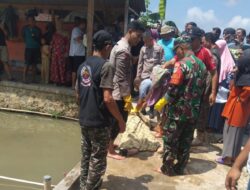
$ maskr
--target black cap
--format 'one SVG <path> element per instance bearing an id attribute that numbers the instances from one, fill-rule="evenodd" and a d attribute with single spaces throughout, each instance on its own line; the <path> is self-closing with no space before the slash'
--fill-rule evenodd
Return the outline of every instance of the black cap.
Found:
<path id="1" fill-rule="evenodd" d="M 103 46 L 109 44 L 113 44 L 112 41 L 112 35 L 108 32 L 104 30 L 99 30 L 101 31 L 96 32 L 93 37 L 93 45 L 96 46 Z"/>
<path id="2" fill-rule="evenodd" d="M 204 33 L 199 27 L 191 27 L 193 28 L 189 30 L 188 35 L 189 36 L 192 38 L 196 38 L 201 37 L 205 34 Z"/>
<path id="3" fill-rule="evenodd" d="M 223 34 L 227 35 L 230 34 L 231 35 L 235 35 L 236 34 L 236 30 L 233 28 L 232 28 L 228 27 L 230 28 L 225 28 L 223 32 Z"/>

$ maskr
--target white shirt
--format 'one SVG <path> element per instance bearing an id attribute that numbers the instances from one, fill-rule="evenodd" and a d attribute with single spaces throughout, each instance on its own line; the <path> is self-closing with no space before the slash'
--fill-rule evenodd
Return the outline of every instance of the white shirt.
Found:
<path id="1" fill-rule="evenodd" d="M 225 88 L 221 86 L 219 86 L 218 92 L 216 98 L 216 103 L 226 103 L 228 98 L 229 93 L 229 89 Z"/>
<path id="2" fill-rule="evenodd" d="M 69 54 L 69 56 L 85 56 L 85 48 L 82 42 L 82 39 L 81 42 L 77 41 L 78 36 L 79 37 L 83 37 L 84 33 L 83 32 L 79 27 L 75 27 L 72 31 L 71 38 Z"/>

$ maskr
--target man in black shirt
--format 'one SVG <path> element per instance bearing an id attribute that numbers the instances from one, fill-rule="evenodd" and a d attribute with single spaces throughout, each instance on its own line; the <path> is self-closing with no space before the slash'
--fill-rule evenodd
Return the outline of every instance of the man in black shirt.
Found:
<path id="1" fill-rule="evenodd" d="M 106 169 L 106 160 L 108 147 L 110 139 L 110 131 L 111 119 L 112 115 L 119 122 L 120 132 L 124 132 L 126 125 L 120 113 L 117 105 L 112 96 L 113 85 L 113 81 L 115 70 L 114 65 L 105 60 L 108 58 L 112 48 L 112 36 L 104 30 L 101 30 L 94 35 L 93 39 L 94 49 L 93 56 L 89 57 L 83 64 L 81 64 L 78 70 L 77 75 L 76 89 L 77 99 L 80 106 L 80 123 L 82 135 L 81 146 L 82 152 L 80 185 L 82 190 L 99 190 L 101 186 L 102 182 L 101 178 L 104 174 Z"/>
<path id="2" fill-rule="evenodd" d="M 7 73 L 8 77 L 9 80 L 13 80 L 10 70 L 10 66 L 8 62 L 9 62 L 8 57 L 8 52 L 6 43 L 5 32 L 4 28 L 0 26 L 0 62 L 2 62 L 4 66 L 5 72 Z"/>

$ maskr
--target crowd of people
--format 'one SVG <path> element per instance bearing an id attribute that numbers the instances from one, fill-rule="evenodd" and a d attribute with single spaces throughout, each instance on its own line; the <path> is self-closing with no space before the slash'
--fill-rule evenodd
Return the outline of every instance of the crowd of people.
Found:
<path id="1" fill-rule="evenodd" d="M 180 33 L 173 21 L 167 22 L 164 26 L 155 28 L 145 27 L 138 21 L 133 21 L 129 24 L 127 33 L 112 47 L 113 36 L 104 29 L 96 33 L 93 38 L 94 49 L 93 56 L 89 57 L 79 68 L 77 74 L 76 92 L 80 110 L 80 122 L 82 135 L 81 189 L 99 189 L 101 185 L 101 177 L 105 173 L 107 156 L 114 159 L 121 160 L 126 158 L 115 151 L 117 147 L 114 143 L 118 134 L 124 132 L 129 113 L 137 114 L 140 112 L 154 118 L 156 112 L 160 121 L 155 128 L 157 132 L 156 136 L 163 138 L 162 157 L 162 166 L 155 171 L 169 176 L 182 175 L 189 159 L 191 146 L 204 145 L 206 132 L 223 134 L 223 149 L 221 157 L 216 159 L 216 163 L 232 166 L 241 149 L 243 136 L 250 117 L 250 75 L 249 71 L 250 59 L 250 49 L 249 38 L 245 43 L 246 31 L 241 28 L 237 29 L 229 28 L 224 29 L 222 38 L 220 38 L 221 32 L 220 28 L 216 27 L 207 32 L 198 27 L 194 22 L 187 23 L 184 31 Z M 136 107 L 132 106 L 132 100 L 138 90 L 139 97 Z M 194 140 L 194 132 L 197 128 L 197 136 Z"/>
<path id="2" fill-rule="evenodd" d="M 20 31 L 20 39 L 25 45 L 24 56 L 24 60 L 16 60 L 19 61 L 23 61 L 24 63 L 23 69 L 22 82 L 27 83 L 42 83 L 47 84 L 51 83 L 60 86 L 71 86 L 74 90 L 76 79 L 76 73 L 79 66 L 85 59 L 86 55 L 87 38 L 86 35 L 86 19 L 78 17 L 75 17 L 74 23 L 67 23 L 69 28 L 65 27 L 64 18 L 53 14 L 52 22 L 47 22 L 44 32 L 41 28 L 43 25 L 37 24 L 34 15 L 27 14 L 26 20 L 27 24 Z M 7 79 L 11 81 L 17 81 L 17 77 L 13 76 L 12 68 L 7 45 L 8 33 L 4 25 L 0 25 L 0 66 L 4 66 L 3 70 L 4 70 L 8 78 Z M 120 23 L 124 22 L 118 17 L 116 21 L 113 25 L 105 27 L 112 32 L 114 41 L 120 39 L 122 27 Z M 94 25 L 94 32 L 103 28 L 103 25 Z M 31 73 L 31 77 L 27 77 L 29 73 Z M 68 30 L 72 27 L 72 31 Z M 39 75 L 42 77 L 37 77 Z"/>

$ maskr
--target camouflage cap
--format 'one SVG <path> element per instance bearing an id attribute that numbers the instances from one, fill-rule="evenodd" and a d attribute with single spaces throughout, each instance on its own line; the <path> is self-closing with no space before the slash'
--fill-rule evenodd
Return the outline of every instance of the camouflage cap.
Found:
<path id="1" fill-rule="evenodd" d="M 183 37 L 179 37 L 175 39 L 174 44 L 174 49 L 178 48 L 180 45 L 184 44 L 191 45 L 191 37 L 187 36 L 181 36 Z"/>

